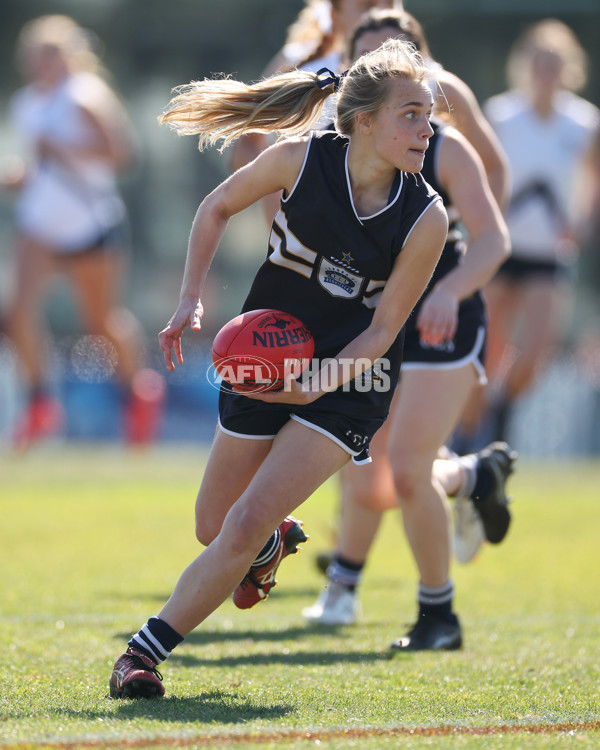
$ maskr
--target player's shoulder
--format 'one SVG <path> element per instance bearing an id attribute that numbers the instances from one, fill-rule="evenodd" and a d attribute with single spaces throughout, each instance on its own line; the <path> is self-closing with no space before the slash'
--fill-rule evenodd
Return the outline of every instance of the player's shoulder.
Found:
<path id="1" fill-rule="evenodd" d="M 100 108 L 105 105 L 113 106 L 116 99 L 114 92 L 106 81 L 100 76 L 90 72 L 82 71 L 73 74 L 69 77 L 66 83 L 66 93 L 77 105 L 94 110 Z"/>
<path id="2" fill-rule="evenodd" d="M 30 87 L 22 87 L 16 91 L 10 96 L 8 104 L 10 112 L 14 115 L 20 113 L 24 108 L 28 107 L 32 99 L 32 92 Z"/>
<path id="3" fill-rule="evenodd" d="M 408 214 L 414 217 L 413 229 L 419 228 L 419 232 L 431 232 L 435 234 L 447 232 L 448 224 L 448 216 L 441 197 L 434 188 L 425 181 L 421 174 L 406 174 L 406 183 L 409 188 L 409 196 L 412 192 L 412 203 L 407 204 L 413 208 Z"/>
<path id="4" fill-rule="evenodd" d="M 283 175 L 287 175 L 287 182 L 293 183 L 295 179 L 300 172 L 306 160 L 310 138 L 307 136 L 295 136 L 278 141 L 271 145 L 260 154 L 255 161 L 256 165 L 271 171 L 275 171 Z"/>
<path id="5" fill-rule="evenodd" d="M 426 204 L 439 198 L 439 196 L 435 189 L 427 182 L 421 172 L 413 173 L 403 172 L 403 182 L 405 190 L 417 200 L 419 200 Z"/>
<path id="6" fill-rule="evenodd" d="M 500 122 L 511 119 L 523 114 L 528 110 L 528 106 L 526 98 L 521 92 L 515 91 L 507 91 L 491 97 L 484 102 L 483 109 L 485 115 L 493 122 Z"/>
<path id="7" fill-rule="evenodd" d="M 597 128 L 600 124 L 600 109 L 594 104 L 580 96 L 570 92 L 565 91 L 560 93 L 559 102 L 559 111 L 585 127 L 592 128 Z"/>

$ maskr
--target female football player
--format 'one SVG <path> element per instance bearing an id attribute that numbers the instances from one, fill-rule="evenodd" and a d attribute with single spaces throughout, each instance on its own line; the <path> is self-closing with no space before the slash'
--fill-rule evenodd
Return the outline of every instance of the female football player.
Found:
<path id="1" fill-rule="evenodd" d="M 159 337 L 168 371 L 182 363 L 181 337 L 184 329 L 200 330 L 203 311 L 201 300 L 203 283 L 229 218 L 272 192 L 284 191 L 280 208 L 273 221 L 267 258 L 257 273 L 242 311 L 267 307 L 292 313 L 314 333 L 316 361 L 332 360 L 334 364 L 314 371 L 304 384 L 289 376 L 283 391 L 244 396 L 224 387 L 220 393 L 218 427 L 196 503 L 197 537 L 207 547 L 183 572 L 168 602 L 129 642 L 127 652 L 117 660 L 109 683 L 113 697 L 157 696 L 165 693 L 156 665 L 231 594 L 237 607 L 249 608 L 268 596 L 279 562 L 305 538 L 300 523 L 289 515 L 348 460 L 367 461 L 370 439 L 386 418 L 399 373 L 404 323 L 426 286 L 439 259 L 447 231 L 447 217 L 440 198 L 419 176 L 431 130 L 432 96 L 422 58 L 407 44 L 391 40 L 378 51 L 362 58 L 341 78 L 331 71 L 292 71 L 249 86 L 228 78 L 195 82 L 181 89 L 161 119 L 182 134 L 198 134 L 200 148 L 222 141 L 225 146 L 247 131 L 274 132 L 289 136 L 266 149 L 258 158 L 232 175 L 203 200 L 193 222 L 178 308 Z M 336 132 L 302 135 L 316 122 L 329 95 L 337 89 Z M 379 387 L 384 368 L 388 388 Z"/>

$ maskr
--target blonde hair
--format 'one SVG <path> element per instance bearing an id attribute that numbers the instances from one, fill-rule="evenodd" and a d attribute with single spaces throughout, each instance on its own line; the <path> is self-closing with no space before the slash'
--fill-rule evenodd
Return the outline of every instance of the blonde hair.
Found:
<path id="1" fill-rule="evenodd" d="M 16 55 L 18 64 L 22 61 L 28 50 L 33 47 L 44 46 L 53 47 L 60 50 L 65 55 L 70 71 L 84 71 L 106 75 L 99 58 L 94 48 L 99 44 L 96 36 L 90 31 L 81 26 L 69 16 L 57 14 L 41 16 L 31 20 L 22 27 L 17 40 Z"/>
<path id="2" fill-rule="evenodd" d="M 512 88 L 525 89 L 530 89 L 530 63 L 534 55 L 541 50 L 550 51 L 559 56 L 563 64 L 563 69 L 561 75 L 561 82 L 564 88 L 573 91 L 578 91 L 585 86 L 587 79 L 587 55 L 575 34 L 569 26 L 556 19 L 549 18 L 541 21 L 527 28 L 514 44 L 509 55 L 507 63 L 507 76 L 509 84 Z"/>
<path id="3" fill-rule="evenodd" d="M 285 45 L 290 46 L 298 45 L 307 50 L 306 58 L 303 62 L 322 56 L 328 52 L 335 44 L 335 38 L 332 33 L 331 20 L 331 0 L 306 0 L 306 5 L 300 12 L 298 16 L 288 29 Z"/>
<path id="4" fill-rule="evenodd" d="M 180 135 L 199 135 L 199 150 L 222 141 L 221 150 L 246 133 L 277 133 L 281 136 L 303 135 L 318 121 L 327 97 L 339 89 L 335 120 L 337 131 L 350 136 L 354 128 L 354 118 L 359 111 L 376 112 L 381 108 L 388 95 L 388 81 L 399 78 L 421 82 L 428 78 L 429 72 L 421 56 L 411 44 L 398 40 L 389 40 L 378 49 L 361 57 L 341 78 L 297 70 L 267 78 L 250 85 L 242 83 L 227 77 L 197 81 L 175 89 L 176 93 L 163 114 L 159 116 L 159 122 L 167 124 Z"/>
<path id="5" fill-rule="evenodd" d="M 344 40 L 337 38 L 332 25 L 332 11 L 337 11 L 341 13 L 344 0 L 305 0 L 305 7 L 301 10 L 296 19 L 288 28 L 285 47 L 293 47 L 297 46 L 305 50 L 304 56 L 297 66 L 301 67 L 328 54 L 337 48 L 340 53 L 344 53 Z M 393 0 L 394 10 L 403 11 L 403 0 Z"/>

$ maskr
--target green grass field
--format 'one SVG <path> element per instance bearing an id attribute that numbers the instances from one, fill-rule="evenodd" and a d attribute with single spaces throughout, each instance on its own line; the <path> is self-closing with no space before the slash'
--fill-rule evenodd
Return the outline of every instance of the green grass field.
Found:
<path id="1" fill-rule="evenodd" d="M 465 646 L 461 652 L 406 654 L 388 658 L 387 647 L 415 618 L 416 574 L 396 515 L 390 513 L 369 562 L 362 588 L 363 618 L 359 626 L 328 629 L 305 626 L 300 611 L 317 596 L 323 582 L 314 565 L 314 554 L 330 546 L 338 486 L 332 480 L 297 512 L 311 538 L 302 553 L 285 561 L 278 574 L 279 584 L 267 602 L 243 613 L 227 602 L 184 641 L 162 669 L 168 696 L 159 701 L 110 701 L 107 679 L 129 636 L 161 608 L 184 566 L 200 551 L 193 534 L 193 506 L 205 453 L 189 447 L 157 449 L 139 454 L 101 447 L 44 450 L 20 457 L 0 456 L 0 748 L 202 748 L 206 747 L 281 748 L 527 748 L 600 747 L 600 463 L 520 463 L 510 483 L 515 521 L 506 540 L 496 547 L 487 546 L 473 564 L 454 567 L 458 611 L 464 626 Z"/>

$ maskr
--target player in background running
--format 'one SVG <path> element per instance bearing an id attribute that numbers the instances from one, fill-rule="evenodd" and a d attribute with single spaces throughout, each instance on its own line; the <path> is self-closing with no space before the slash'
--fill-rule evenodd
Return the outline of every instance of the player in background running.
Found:
<path id="1" fill-rule="evenodd" d="M 13 438 L 16 448 L 23 448 L 62 429 L 65 413 L 48 386 L 43 315 L 44 296 L 55 273 L 65 276 L 72 286 L 85 333 L 103 338 L 116 357 L 116 371 L 123 388 L 123 434 L 130 443 L 141 444 L 153 439 L 157 432 L 164 393 L 164 378 L 143 365 L 145 337 L 141 325 L 121 301 L 124 278 L 124 253 L 128 240 L 125 208 L 117 187 L 117 174 L 131 165 L 134 154 L 131 126 L 121 103 L 107 82 L 92 43 L 92 34 L 67 15 L 49 15 L 33 19 L 24 26 L 17 41 L 17 62 L 28 84 L 12 97 L 11 112 L 16 133 L 22 142 L 23 152 L 3 175 L 3 185 L 16 192 L 16 276 L 13 295 L 5 313 L 6 332 L 12 340 L 24 378 L 26 408 L 15 427 Z"/>
<path id="2" fill-rule="evenodd" d="M 392 405 L 391 416 L 372 440 L 373 463 L 359 473 L 349 466 L 342 468 L 342 500 L 337 548 L 327 572 L 328 582 L 315 605 L 303 611 L 309 621 L 328 625 L 350 624 L 356 620 L 359 610 L 357 587 L 384 510 L 401 507 L 405 530 L 420 576 L 418 593 L 419 615 L 415 627 L 392 648 L 412 650 L 460 648 L 463 634 L 452 604 L 450 512 L 447 497 L 456 495 L 461 514 L 468 514 L 470 536 L 458 538 L 457 556 L 464 562 L 472 558 L 485 538 L 494 543 L 501 542 L 511 521 L 504 486 L 515 456 L 506 444 L 494 444 L 478 455 L 441 459 L 438 452 L 452 433 L 471 391 L 484 380 L 485 307 L 479 290 L 509 254 L 508 232 L 488 184 L 482 164 L 473 146 L 454 128 L 434 118 L 432 135 L 421 174 L 443 198 L 450 220 L 449 233 L 441 259 L 428 288 L 407 322 L 401 380 Z M 370 11 L 355 31 L 351 51 L 355 58 L 376 48 L 390 37 L 412 42 L 422 51 L 423 41 L 413 20 L 405 13 Z M 469 239 L 466 246 L 460 224 L 465 227 Z"/>
<path id="3" fill-rule="evenodd" d="M 566 24 L 556 19 L 544 19 L 526 29 L 514 43 L 507 60 L 507 74 L 511 88 L 485 102 L 484 109 L 508 158 L 512 174 L 512 185 L 505 216 L 511 237 L 512 255 L 484 290 L 490 315 L 489 338 L 489 386 L 483 391 L 474 394 L 455 444 L 457 449 L 478 449 L 490 436 L 505 439 L 514 404 L 532 389 L 561 342 L 578 254 L 578 229 L 586 201 L 580 190 L 585 163 L 600 125 L 600 109 L 576 94 L 586 83 L 586 54 L 575 34 Z"/>

